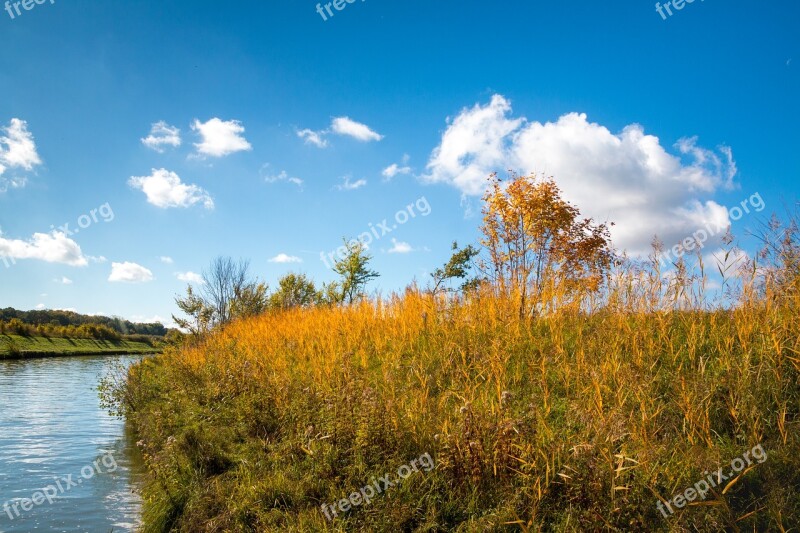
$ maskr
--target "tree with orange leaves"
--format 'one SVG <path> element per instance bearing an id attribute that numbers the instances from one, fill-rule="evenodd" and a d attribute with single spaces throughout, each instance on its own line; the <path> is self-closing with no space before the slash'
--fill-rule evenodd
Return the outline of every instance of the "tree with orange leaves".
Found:
<path id="1" fill-rule="evenodd" d="M 512 174 L 506 183 L 494 173 L 489 178 L 490 183 L 484 198 L 482 231 L 484 236 L 481 242 L 488 254 L 481 264 L 485 274 L 503 294 L 519 297 L 519 311 L 521 317 L 529 316 L 553 300 L 545 297 L 545 289 L 552 290 L 548 294 L 561 296 L 561 302 L 574 301 L 587 292 L 599 290 L 613 257 L 608 226 L 604 224 L 596 224 L 591 218 L 581 218 L 580 211 L 562 198 L 561 191 L 552 178 L 541 178 Z"/>

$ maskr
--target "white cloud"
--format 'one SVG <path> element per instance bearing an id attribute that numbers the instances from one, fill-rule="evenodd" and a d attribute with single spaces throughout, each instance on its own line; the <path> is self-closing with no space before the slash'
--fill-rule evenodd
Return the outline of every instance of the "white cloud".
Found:
<path id="1" fill-rule="evenodd" d="M 91 255 L 86 257 L 92 262 L 95 263 L 103 263 L 107 262 L 107 258 L 103 256 L 91 256 Z"/>
<path id="2" fill-rule="evenodd" d="M 301 263 L 303 262 L 301 258 L 283 253 L 281 253 L 276 256 L 268 260 L 268 262 L 285 264 L 290 263 Z"/>
<path id="3" fill-rule="evenodd" d="M 320 148 L 326 148 L 329 144 L 326 136 L 331 133 L 354 138 L 362 142 L 379 141 L 383 139 L 383 136 L 374 131 L 366 125 L 355 121 L 347 117 L 337 117 L 332 119 L 331 125 L 328 129 L 315 131 L 316 130 L 306 129 L 298 130 L 297 135 L 304 140 L 306 144 L 312 144 Z"/>
<path id="4" fill-rule="evenodd" d="M 171 257 L 167 256 L 162 256 L 158 258 L 163 263 L 168 264 L 172 264 L 175 262 L 174 261 Z"/>
<path id="5" fill-rule="evenodd" d="M 367 181 L 364 179 L 360 179 L 356 181 L 352 182 L 350 176 L 344 176 L 342 179 L 342 183 L 336 186 L 338 190 L 355 190 L 367 185 Z"/>
<path id="6" fill-rule="evenodd" d="M 328 145 L 328 141 L 323 137 L 328 131 L 314 131 L 309 129 L 297 130 L 297 135 L 304 140 L 306 144 L 312 144 L 320 148 L 326 148 Z"/>
<path id="7" fill-rule="evenodd" d="M 581 209 L 582 213 L 599 221 L 616 222 L 611 231 L 614 244 L 634 254 L 647 254 L 654 235 L 658 234 L 665 244 L 672 245 L 708 224 L 728 226 L 728 210 L 708 197 L 720 188 L 731 188 L 736 169 L 731 150 L 726 147 L 719 148 L 719 154 L 697 146 L 695 138 L 681 139 L 675 146 L 678 154 L 669 153 L 655 136 L 645 134 L 642 126 L 632 123 L 616 134 L 599 124 L 589 122 L 585 114 L 571 113 L 563 115 L 555 122 L 529 122 L 524 118 L 510 118 L 511 102 L 496 94 L 489 104 L 466 108 L 449 124 L 438 147 L 432 152 L 423 181 L 449 183 L 468 195 L 481 195 L 485 189 L 487 176 L 492 172 L 513 169 L 521 173 L 553 176 L 567 199 Z"/>
<path id="8" fill-rule="evenodd" d="M 388 253 L 406 254 L 414 251 L 413 247 L 409 243 L 400 241 L 394 238 L 391 239 L 393 244 L 392 248 L 388 250 Z"/>
<path id="9" fill-rule="evenodd" d="M 190 271 L 186 272 L 179 272 L 175 274 L 178 280 L 190 283 L 201 284 L 205 283 L 201 275 Z"/>
<path id="10" fill-rule="evenodd" d="M 88 266 L 88 261 L 81 251 L 80 246 L 62 232 L 54 231 L 48 234 L 36 233 L 27 241 L 15 239 L 5 239 L 0 233 L 0 257 L 7 257 L 13 259 L 34 259 L 52 263 L 60 263 L 72 266 Z"/>
<path id="11" fill-rule="evenodd" d="M 169 125 L 164 121 L 160 121 L 152 124 L 150 134 L 146 137 L 140 140 L 146 146 L 160 153 L 165 151 L 165 146 L 177 147 L 181 145 L 180 129 Z"/>
<path id="12" fill-rule="evenodd" d="M 33 136 L 27 129 L 27 122 L 13 117 L 7 127 L 2 128 L 4 135 L 0 137 L 0 161 L 8 167 L 16 167 L 31 170 L 36 166 L 41 164 L 41 160 L 37 152 Z"/>
<path id="13" fill-rule="evenodd" d="M 430 174 L 423 176 L 424 180 L 432 182 L 448 182 L 470 195 L 479 195 L 483 193 L 486 183 L 486 177 L 491 172 L 506 169 L 510 137 L 524 123 L 524 119 L 509 119 L 505 116 L 510 112 L 510 103 L 501 96 L 495 95 L 488 106 L 475 105 L 472 109 L 464 109 L 451 123 L 443 135 L 441 143 L 433 152 L 427 167 Z"/>
<path id="14" fill-rule="evenodd" d="M 244 133 L 245 129 L 240 122 L 235 120 L 227 121 L 223 121 L 218 118 L 213 118 L 202 124 L 198 119 L 193 122 L 192 129 L 198 132 L 202 138 L 202 142 L 194 144 L 200 154 L 216 157 L 220 157 L 241 151 L 248 151 L 253 148 L 248 141 L 240 134 Z"/>
<path id="15" fill-rule="evenodd" d="M 152 281 L 154 277 L 151 271 L 144 267 L 135 263 L 129 262 L 118 263 L 112 261 L 112 271 L 107 281 L 112 282 L 142 283 Z"/>
<path id="16" fill-rule="evenodd" d="M 150 176 L 140 177 L 131 177 L 127 183 L 132 187 L 143 191 L 147 197 L 148 202 L 160 208 L 180 207 L 187 208 L 201 201 L 206 209 L 214 209 L 214 202 L 208 192 L 196 185 L 182 183 L 180 177 L 175 173 L 162 168 L 157 170 L 153 168 Z"/>
<path id="17" fill-rule="evenodd" d="M 61 279 L 55 279 L 52 281 L 65 285 L 70 285 L 74 282 L 72 280 L 66 277 L 62 277 Z"/>
<path id="18" fill-rule="evenodd" d="M 296 185 L 302 189 L 304 182 L 303 180 L 296 177 L 290 177 L 286 171 L 282 170 L 279 174 L 275 175 L 266 173 L 269 164 L 265 164 L 261 170 L 261 174 L 264 178 L 266 182 L 271 184 L 281 182 L 287 182 Z"/>
<path id="19" fill-rule="evenodd" d="M 0 128 L 0 194 L 12 188 L 23 188 L 27 182 L 27 178 L 23 176 L 4 176 L 7 170 L 19 169 L 30 171 L 42 163 L 37 151 L 33 136 L 28 130 L 26 121 L 16 118 L 12 118 L 8 126 Z"/>
<path id="20" fill-rule="evenodd" d="M 46 308 L 45 304 L 41 303 L 36 305 L 35 309 L 40 310 L 44 310 Z"/>
<path id="21" fill-rule="evenodd" d="M 412 169 L 408 166 L 400 166 L 396 163 L 394 163 L 383 170 L 382 174 L 386 180 L 390 180 L 398 175 L 406 175 L 411 173 Z"/>
<path id="22" fill-rule="evenodd" d="M 128 320 L 134 323 L 143 324 L 161 323 L 163 325 L 167 327 L 174 327 L 172 321 L 165 319 L 158 314 L 150 316 L 140 315 L 132 315 Z"/>
<path id="23" fill-rule="evenodd" d="M 337 117 L 333 119 L 331 126 L 331 131 L 337 134 L 352 137 L 362 142 L 379 141 L 384 137 L 363 124 L 355 121 L 347 117 Z"/>

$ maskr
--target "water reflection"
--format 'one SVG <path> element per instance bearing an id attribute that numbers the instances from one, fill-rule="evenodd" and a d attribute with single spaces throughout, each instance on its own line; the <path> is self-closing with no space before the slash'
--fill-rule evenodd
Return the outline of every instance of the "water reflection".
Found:
<path id="1" fill-rule="evenodd" d="M 124 421 L 109 416 L 100 406 L 96 388 L 100 378 L 117 362 L 129 363 L 137 358 L 70 357 L 21 361 L 0 361 L 0 532 L 12 533 L 38 530 L 55 531 L 131 531 L 137 526 L 140 513 L 140 500 L 136 490 L 142 471 L 141 459 Z M 49 502 L 38 497 L 39 503 L 27 501 L 44 488 L 69 485 L 64 479 L 71 476 L 72 484 Z M 94 472 L 88 479 L 81 476 L 82 468 L 85 475 Z"/>

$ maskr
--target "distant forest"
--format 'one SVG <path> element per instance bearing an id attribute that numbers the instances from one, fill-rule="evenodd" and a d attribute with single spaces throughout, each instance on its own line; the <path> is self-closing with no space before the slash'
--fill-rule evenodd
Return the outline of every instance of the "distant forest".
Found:
<path id="1" fill-rule="evenodd" d="M 132 335 L 165 336 L 169 330 L 161 323 L 133 323 L 118 317 L 93 316 L 79 314 L 71 311 L 57 310 L 40 310 L 22 311 L 11 308 L 0 309 L 0 322 L 9 322 L 14 318 L 25 324 L 40 326 L 50 325 L 58 326 L 104 325 L 122 335 Z"/>

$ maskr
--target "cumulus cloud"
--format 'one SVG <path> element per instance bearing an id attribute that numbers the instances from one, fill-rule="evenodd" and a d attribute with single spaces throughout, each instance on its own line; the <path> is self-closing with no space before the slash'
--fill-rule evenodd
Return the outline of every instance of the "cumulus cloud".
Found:
<path id="1" fill-rule="evenodd" d="M 321 131 L 314 131 L 310 129 L 297 130 L 297 135 L 304 140 L 306 144 L 312 144 L 320 148 L 326 148 L 328 145 L 328 141 L 323 137 L 327 133 L 325 130 Z"/>
<path id="2" fill-rule="evenodd" d="M 154 277 L 151 271 L 144 267 L 135 263 L 129 262 L 118 263 L 112 261 L 112 271 L 107 281 L 111 282 L 140 283 L 152 281 Z"/>
<path id="3" fill-rule="evenodd" d="M 128 182 L 129 186 L 144 192 L 149 203 L 161 208 L 179 207 L 186 208 L 201 202 L 206 209 L 214 209 L 214 202 L 208 192 L 195 184 L 184 184 L 177 174 L 162 168 L 162 169 L 152 169 L 151 176 L 137 177 L 131 177 Z"/>
<path id="4" fill-rule="evenodd" d="M 140 140 L 146 146 L 160 153 L 164 152 L 166 147 L 177 147 L 181 145 L 180 129 L 169 125 L 164 121 L 160 121 L 152 124 L 150 134 L 146 137 Z"/>
<path id="5" fill-rule="evenodd" d="M 501 95 L 494 95 L 488 104 L 463 109 L 449 124 L 438 146 L 432 151 L 423 180 L 430 183 L 449 183 L 471 197 L 481 195 L 485 189 L 487 176 L 492 172 L 513 169 L 521 173 L 553 176 L 563 191 L 566 199 L 577 205 L 583 213 L 598 220 L 617 223 L 611 230 L 615 245 L 636 255 L 647 253 L 654 235 L 658 234 L 665 244 L 673 245 L 705 225 L 726 226 L 729 222 L 727 209 L 710 198 L 719 188 L 732 188 L 736 169 L 732 151 L 727 147 L 720 147 L 716 152 L 700 147 L 694 137 L 680 139 L 671 153 L 656 136 L 646 134 L 640 124 L 630 124 L 616 134 L 600 124 L 590 122 L 585 114 L 571 113 L 561 116 L 557 121 L 542 123 L 511 116 L 511 103 Z"/>
<path id="6" fill-rule="evenodd" d="M 63 277 L 59 279 L 58 278 L 54 279 L 54 282 L 59 283 L 65 285 L 69 285 L 73 283 L 74 282 L 70 279 L 66 277 Z"/>
<path id="7" fill-rule="evenodd" d="M 393 237 L 391 240 L 393 244 L 392 248 L 388 250 L 388 253 L 405 254 L 413 252 L 414 250 L 410 243 L 399 241 Z"/>
<path id="8" fill-rule="evenodd" d="M 196 119 L 191 127 L 202 137 L 202 142 L 194 144 L 199 154 L 215 157 L 220 157 L 241 151 L 248 151 L 253 148 L 248 141 L 241 135 L 245 130 L 241 123 L 235 120 L 223 121 L 218 118 L 213 118 L 204 123 Z"/>
<path id="9" fill-rule="evenodd" d="M 8 167 L 16 167 L 31 170 L 36 166 L 41 164 L 41 160 L 37 152 L 33 136 L 27 129 L 27 122 L 17 118 L 13 118 L 7 127 L 2 128 L 3 136 L 0 136 L 0 160 Z"/>
<path id="10" fill-rule="evenodd" d="M 274 263 L 288 264 L 289 263 L 301 263 L 303 262 L 301 258 L 283 253 L 281 253 L 276 256 L 268 260 L 269 262 Z"/>
<path id="11" fill-rule="evenodd" d="M 366 125 L 355 121 L 347 117 L 337 117 L 333 119 L 331 126 L 331 131 L 337 134 L 351 137 L 362 142 L 379 141 L 383 139 L 383 135 L 379 134 Z"/>
<path id="12" fill-rule="evenodd" d="M 355 190 L 367 185 L 367 180 L 363 179 L 352 181 L 350 176 L 344 176 L 342 179 L 342 183 L 336 186 L 338 190 L 348 191 L 349 190 Z"/>
<path id="13" fill-rule="evenodd" d="M 83 254 L 79 245 L 74 241 L 66 236 L 64 232 L 54 231 L 48 234 L 35 233 L 30 240 L 5 239 L 0 232 L 0 258 L 4 257 L 13 259 L 34 259 L 52 263 L 59 263 L 71 266 L 88 266 L 88 260 Z"/>
<path id="14" fill-rule="evenodd" d="M 160 256 L 159 259 L 162 263 L 168 264 L 172 264 L 175 262 L 174 261 L 171 257 L 167 256 Z"/>
<path id="15" fill-rule="evenodd" d="M 190 283 L 201 284 L 205 283 L 201 275 L 190 271 L 186 272 L 179 272 L 175 274 L 178 280 Z"/>
<path id="16" fill-rule="evenodd" d="M 12 118 L 8 126 L 0 128 L 0 194 L 12 188 L 23 188 L 26 184 L 28 179 L 24 176 L 7 176 L 5 171 L 20 169 L 28 172 L 42 163 L 37 151 L 33 135 L 28 131 L 26 122 L 17 118 Z"/>

